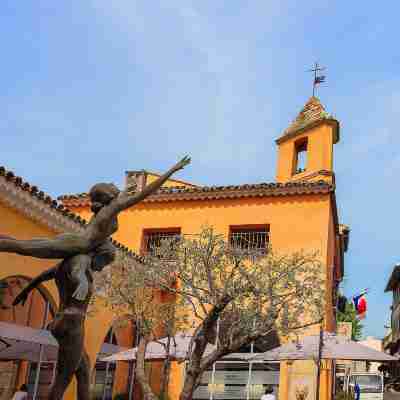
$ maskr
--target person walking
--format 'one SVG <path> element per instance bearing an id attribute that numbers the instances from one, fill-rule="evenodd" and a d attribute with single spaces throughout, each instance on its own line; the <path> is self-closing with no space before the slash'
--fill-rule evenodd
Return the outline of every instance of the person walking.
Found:
<path id="1" fill-rule="evenodd" d="M 13 395 L 12 400 L 27 400 L 28 398 L 28 389 L 26 384 L 23 384 L 19 389 L 19 390 L 15 392 L 14 397 Z"/>
<path id="2" fill-rule="evenodd" d="M 266 390 L 264 395 L 262 395 L 260 400 L 276 400 L 276 396 L 273 394 L 274 392 L 271 386 L 267 386 Z"/>

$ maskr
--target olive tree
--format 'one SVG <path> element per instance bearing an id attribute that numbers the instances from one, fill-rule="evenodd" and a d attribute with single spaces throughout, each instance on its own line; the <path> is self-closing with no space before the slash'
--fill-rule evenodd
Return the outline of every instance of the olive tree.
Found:
<path id="1" fill-rule="evenodd" d="M 91 306 L 91 313 L 95 314 L 100 311 L 96 309 L 96 299 L 101 298 L 103 304 L 110 308 L 117 317 L 115 323 L 122 326 L 129 322 L 134 325 L 137 339 L 138 350 L 136 355 L 135 376 L 146 400 L 153 400 L 157 398 L 153 392 L 145 372 L 145 352 L 148 342 L 164 336 L 167 340 L 159 343 L 165 347 L 166 358 L 163 364 L 161 387 L 159 397 L 163 398 L 167 391 L 170 368 L 170 344 L 181 322 L 186 324 L 185 319 L 185 313 L 181 313 L 179 318 L 176 311 L 177 303 L 172 295 L 162 296 L 160 289 L 148 284 L 149 276 L 146 264 L 142 261 L 125 254 L 120 254 L 111 268 L 96 275 L 95 279 L 96 295 L 93 299 Z"/>
<path id="2" fill-rule="evenodd" d="M 298 333 L 321 320 L 324 304 L 323 266 L 317 254 L 300 251 L 287 254 L 273 252 L 271 248 L 261 252 L 250 245 L 243 249 L 228 242 L 210 227 L 205 227 L 198 235 L 184 236 L 177 243 L 165 241 L 128 274 L 121 266 L 113 268 L 112 279 L 102 283 L 108 287 L 107 293 L 109 304 L 126 305 L 133 311 L 137 306 L 139 310 L 131 313 L 147 327 L 143 333 L 143 338 L 149 337 L 148 333 L 159 323 L 166 323 L 162 304 L 156 307 L 151 294 L 156 289 L 171 295 L 174 301 L 167 305 L 171 311 L 169 317 L 175 330 L 184 328 L 191 333 L 191 341 L 186 357 L 185 378 L 179 400 L 190 400 L 201 381 L 202 374 L 220 359 L 274 333 L 280 337 Z M 138 346 L 142 353 L 136 368 L 137 376 L 141 387 L 146 389 L 145 397 L 151 399 L 155 397 L 144 373 L 144 355 L 146 339 Z M 125 287 L 135 287 L 137 291 L 134 302 L 120 295 L 125 292 Z M 207 344 L 216 344 L 211 351 L 206 351 Z"/>
<path id="3" fill-rule="evenodd" d="M 175 246 L 166 245 L 160 253 L 168 256 L 157 256 L 148 261 L 148 280 L 165 291 L 175 295 L 180 308 L 189 309 L 192 316 L 191 327 L 193 333 L 191 345 L 187 357 L 187 365 L 181 400 L 191 399 L 194 391 L 200 383 L 202 374 L 221 358 L 273 333 L 283 337 L 321 321 L 324 299 L 322 264 L 316 253 L 308 254 L 301 251 L 288 254 L 274 253 L 271 248 L 261 253 L 250 245 L 243 249 L 228 243 L 210 227 L 205 227 L 199 235 L 185 237 Z M 218 344 L 212 352 L 205 352 L 208 343 L 214 343 L 218 323 L 220 327 Z M 171 286 L 171 276 L 178 283 Z"/>

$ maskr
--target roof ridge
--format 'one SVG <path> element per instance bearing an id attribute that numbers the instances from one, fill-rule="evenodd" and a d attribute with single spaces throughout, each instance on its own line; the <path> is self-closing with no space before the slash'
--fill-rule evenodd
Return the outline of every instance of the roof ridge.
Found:
<path id="1" fill-rule="evenodd" d="M 179 199 L 186 200 L 194 199 L 189 196 L 202 196 L 205 198 L 226 198 L 229 192 L 229 197 L 257 197 L 271 195 L 275 196 L 280 195 L 310 194 L 333 191 L 336 186 L 323 180 L 316 181 L 301 181 L 281 183 L 279 182 L 264 182 L 253 184 L 246 184 L 218 186 L 186 187 L 179 186 L 171 187 L 163 187 L 143 201 L 148 202 L 160 200 L 166 201 L 168 196 L 170 201 Z M 86 193 L 59 196 L 58 199 L 65 203 L 69 203 L 73 207 L 88 205 L 90 201 Z"/>
<path id="2" fill-rule="evenodd" d="M 11 170 L 7 170 L 4 166 L 0 166 L 0 177 L 4 177 L 6 181 L 12 184 L 19 189 L 30 194 L 33 197 L 42 202 L 51 209 L 59 213 L 64 217 L 83 227 L 87 225 L 87 222 L 82 217 L 71 211 L 63 204 L 54 199 L 49 195 L 42 191 L 35 185 L 33 185 L 26 181 L 24 181 L 22 177 L 18 176 Z M 141 257 L 136 254 L 126 246 L 112 239 L 111 240 L 114 246 L 141 261 Z"/>
<path id="3" fill-rule="evenodd" d="M 191 187 L 177 186 L 167 186 L 159 188 L 157 192 L 184 191 L 202 191 L 215 190 L 238 189 L 244 188 L 263 187 L 263 186 L 270 187 L 279 187 L 302 186 L 306 185 L 308 186 L 325 184 L 329 184 L 324 180 L 314 181 L 309 181 L 299 180 L 297 181 L 291 181 L 283 183 L 279 182 L 270 182 L 248 183 L 242 184 L 220 185 L 209 185 Z M 60 200 L 74 199 L 85 198 L 90 195 L 86 192 L 79 193 L 71 194 L 66 194 L 58 196 L 57 199 Z"/>

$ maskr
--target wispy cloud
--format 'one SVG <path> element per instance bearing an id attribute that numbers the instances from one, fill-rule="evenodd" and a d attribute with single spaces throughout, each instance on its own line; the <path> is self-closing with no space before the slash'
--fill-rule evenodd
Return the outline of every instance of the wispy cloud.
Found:
<path id="1" fill-rule="evenodd" d="M 93 182 L 106 180 L 122 183 L 124 170 L 140 168 L 162 170 L 182 154 L 189 151 L 194 163 L 180 177 L 207 184 L 270 181 L 274 179 L 276 152 L 274 140 L 301 109 L 311 91 L 312 77 L 305 71 L 315 59 L 327 66 L 327 84 L 318 90 L 323 102 L 341 120 L 342 140 L 334 149 L 341 220 L 352 226 L 351 248 L 347 256 L 348 292 L 373 284 L 379 287 L 372 295 L 374 313 L 367 322 L 368 333 L 379 334 L 389 302 L 381 290 L 392 263 L 398 259 L 397 177 L 400 171 L 398 123 L 400 92 L 399 68 L 400 60 L 392 41 L 400 34 L 397 17 L 400 5 L 392 0 L 385 7 L 372 2 L 360 6 L 344 1 L 319 0 L 304 4 L 295 0 L 281 1 L 154 0 L 100 0 L 59 2 L 55 5 L 41 0 L 34 3 L 3 1 L 0 16 L 0 42 L 2 50 L 1 99 L 2 163 L 54 194 L 86 190 Z"/>

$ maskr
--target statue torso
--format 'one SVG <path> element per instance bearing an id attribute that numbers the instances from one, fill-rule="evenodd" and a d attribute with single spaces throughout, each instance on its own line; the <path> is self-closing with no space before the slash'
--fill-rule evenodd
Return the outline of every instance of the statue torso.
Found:
<path id="1" fill-rule="evenodd" d="M 60 299 L 59 311 L 65 311 L 68 309 L 77 309 L 83 312 L 86 311 L 92 295 L 94 291 L 93 284 L 93 276 L 89 267 L 86 271 L 86 276 L 89 283 L 88 294 L 84 301 L 79 301 L 73 298 L 73 294 L 77 287 L 77 285 L 70 276 L 73 263 L 79 262 L 79 257 L 89 257 L 86 255 L 78 255 L 64 260 L 58 265 L 55 280 L 59 293 Z"/>
<path id="2" fill-rule="evenodd" d="M 87 227 L 86 228 L 86 232 L 89 239 L 95 247 L 111 237 L 118 229 L 118 221 L 117 216 L 108 216 L 107 207 L 109 206 L 106 206 L 95 215 L 93 215 Z"/>

